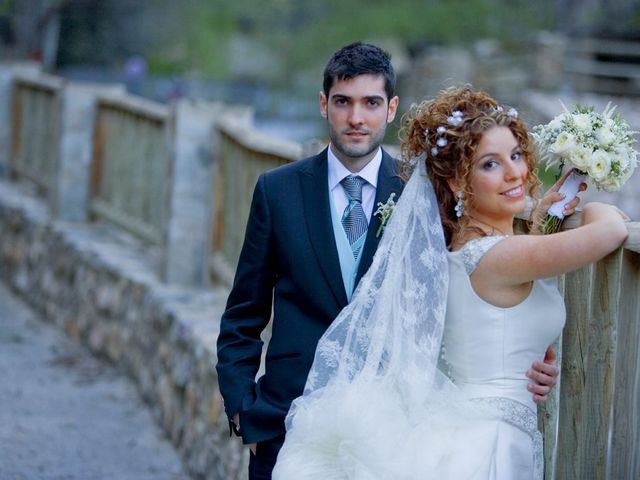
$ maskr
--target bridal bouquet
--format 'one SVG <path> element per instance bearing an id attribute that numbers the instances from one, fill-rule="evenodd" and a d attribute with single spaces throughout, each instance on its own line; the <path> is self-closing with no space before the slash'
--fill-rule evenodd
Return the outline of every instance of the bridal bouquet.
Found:
<path id="1" fill-rule="evenodd" d="M 549 209 L 542 228 L 544 233 L 552 233 L 558 231 L 564 218 L 564 205 L 575 198 L 580 184 L 587 178 L 599 189 L 610 192 L 619 190 L 633 172 L 637 164 L 637 152 L 632 146 L 635 141 L 633 137 L 634 132 L 618 114 L 613 114 L 616 107 L 609 103 L 601 114 L 594 112 L 594 108 L 577 105 L 573 111 L 568 111 L 563 104 L 564 112 L 545 125 L 539 125 L 533 128 L 533 136 L 540 151 L 541 161 L 546 163 L 546 169 L 554 167 L 558 168 L 558 179 L 562 173 L 563 167 L 568 166 L 574 169 L 558 191 L 566 196 L 562 201 L 554 203 Z"/>

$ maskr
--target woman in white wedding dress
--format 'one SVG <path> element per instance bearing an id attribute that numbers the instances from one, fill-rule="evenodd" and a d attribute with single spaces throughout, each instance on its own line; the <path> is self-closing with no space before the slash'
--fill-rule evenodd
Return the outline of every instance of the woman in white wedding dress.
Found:
<path id="1" fill-rule="evenodd" d="M 565 319 L 563 302 L 555 285 L 554 277 L 600 259 L 623 243 L 627 233 L 622 214 L 613 206 L 593 203 L 584 206 L 581 228 L 552 235 L 513 235 L 514 216 L 525 208 L 525 194 L 534 194 L 537 184 L 533 146 L 525 126 L 513 109 L 502 108 L 488 95 L 466 87 L 447 90 L 434 99 L 414 107 L 404 119 L 402 151 L 405 158 L 420 158 L 387 227 L 370 270 L 360 283 L 351 303 L 339 316 L 320 341 L 303 396 L 295 401 L 287 419 L 287 435 L 273 474 L 275 480 L 302 479 L 542 479 L 542 447 L 535 407 L 527 388 L 526 371 L 560 333 Z"/>

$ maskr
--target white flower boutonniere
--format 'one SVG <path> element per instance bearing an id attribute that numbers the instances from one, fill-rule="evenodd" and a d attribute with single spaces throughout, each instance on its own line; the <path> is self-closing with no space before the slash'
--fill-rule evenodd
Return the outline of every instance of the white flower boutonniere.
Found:
<path id="1" fill-rule="evenodd" d="M 380 225 L 376 232 L 376 237 L 379 237 L 382 233 L 384 228 L 387 224 L 393 212 L 393 210 L 396 204 L 394 200 L 396 194 L 395 192 L 390 194 L 389 198 L 387 199 L 386 203 L 379 202 L 377 203 L 378 209 L 374 212 L 374 216 L 380 217 Z"/>

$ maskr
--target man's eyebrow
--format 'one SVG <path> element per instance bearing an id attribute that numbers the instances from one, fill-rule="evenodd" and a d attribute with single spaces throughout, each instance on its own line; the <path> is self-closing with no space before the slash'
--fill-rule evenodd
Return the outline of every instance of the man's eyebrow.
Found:
<path id="1" fill-rule="evenodd" d="M 375 100 L 384 101 L 384 97 L 380 95 L 369 95 L 367 96 L 361 97 L 368 101 Z M 331 99 L 351 99 L 354 98 L 348 95 L 339 93 L 334 93 L 336 94 L 331 95 Z"/>

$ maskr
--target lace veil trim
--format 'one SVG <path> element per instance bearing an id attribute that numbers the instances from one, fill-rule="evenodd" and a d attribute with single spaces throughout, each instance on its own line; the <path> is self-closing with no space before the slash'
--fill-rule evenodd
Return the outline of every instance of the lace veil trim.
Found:
<path id="1" fill-rule="evenodd" d="M 306 409 L 330 385 L 340 384 L 341 389 L 347 389 L 349 384 L 367 382 L 383 383 L 400 397 L 407 415 L 422 407 L 436 379 L 438 360 L 445 316 L 448 282 L 448 268 L 446 250 L 436 197 L 427 176 L 424 161 L 418 161 L 386 227 L 370 268 L 358 285 L 350 303 L 334 321 L 319 341 L 303 395 L 294 401 L 286 420 L 287 431 L 292 429 L 298 408 Z"/>

